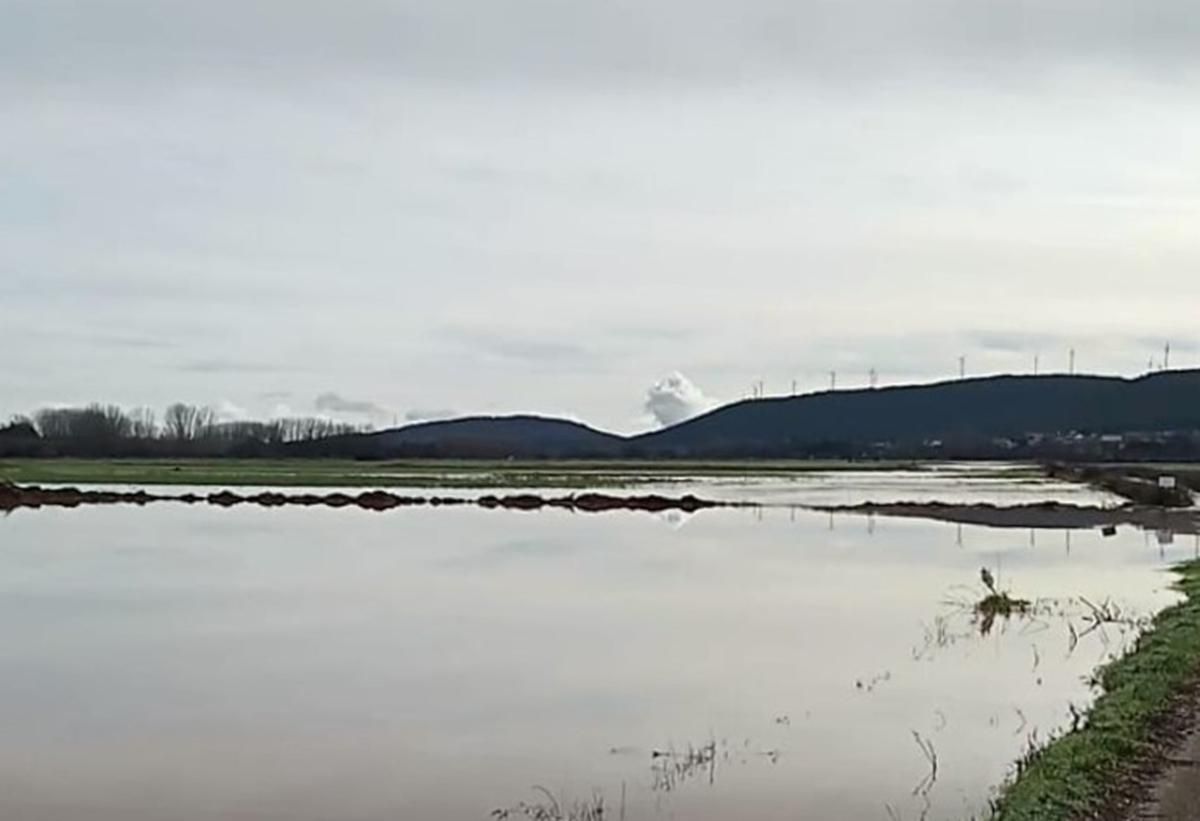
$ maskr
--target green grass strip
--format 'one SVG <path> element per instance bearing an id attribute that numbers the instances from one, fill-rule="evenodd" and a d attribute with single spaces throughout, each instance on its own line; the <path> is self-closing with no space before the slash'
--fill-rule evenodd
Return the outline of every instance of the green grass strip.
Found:
<path id="1" fill-rule="evenodd" d="M 20 484 L 120 484 L 143 485 L 408 487 L 473 488 L 512 487 L 605 488 L 631 487 L 678 478 L 798 477 L 824 471 L 877 471 L 915 468 L 910 463 L 882 462 L 733 461 L 729 462 L 674 461 L 525 461 L 397 460 L 382 461 L 208 458 L 204 459 L 14 459 L 0 460 L 0 479 Z"/>
<path id="2" fill-rule="evenodd" d="M 1184 601 L 1161 612 L 1129 653 L 1102 668 L 1098 674 L 1103 691 L 1081 727 L 1060 737 L 1026 757 L 1016 778 L 1002 790 L 992 816 L 995 821 L 1032 821 L 1077 819 L 1099 810 L 1114 797 L 1113 791 L 1141 755 L 1151 751 L 1155 730 L 1168 716 L 1173 705 L 1195 683 L 1200 669 L 1200 560 L 1174 567 L 1180 577 L 1175 586 L 1187 597 Z"/>

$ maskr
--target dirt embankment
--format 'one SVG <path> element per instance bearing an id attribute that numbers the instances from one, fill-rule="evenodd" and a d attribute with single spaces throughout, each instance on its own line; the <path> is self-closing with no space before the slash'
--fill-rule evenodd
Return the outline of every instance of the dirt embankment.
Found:
<path id="1" fill-rule="evenodd" d="M 849 506 L 828 506 L 812 508 L 825 512 L 931 519 L 953 523 L 1003 528 L 1040 529 L 1103 529 L 1108 536 L 1120 525 L 1132 525 L 1149 530 L 1169 531 L 1178 534 L 1200 534 L 1200 511 L 1193 507 L 1194 500 L 1190 487 L 1199 483 L 1171 475 L 1175 481 L 1161 482 L 1162 471 L 1144 468 L 1134 470 L 1121 467 L 1052 464 L 1045 466 L 1046 476 L 1090 485 L 1126 499 L 1126 503 L 1118 507 L 1076 505 L 1053 502 L 1043 502 L 1005 506 L 982 503 L 964 504 L 924 502 L 868 503 Z"/>
<path id="2" fill-rule="evenodd" d="M 1134 504 L 1150 507 L 1177 508 L 1191 507 L 1195 502 L 1190 486 L 1194 481 L 1194 477 L 1148 468 L 1111 467 L 1094 465 L 1073 465 L 1051 464 L 1044 467 L 1048 477 L 1086 484 L 1107 491 L 1123 498 Z M 1168 484 L 1161 484 L 1159 479 L 1168 479 Z"/>
<path id="3" fill-rule="evenodd" d="M 0 512 L 22 508 L 59 507 L 71 508 L 87 505 L 131 504 L 140 506 L 155 503 L 205 504 L 222 507 L 253 505 L 265 507 L 297 506 L 352 507 L 380 511 L 403 507 L 436 506 L 471 506 L 491 509 L 534 510 L 553 508 L 582 512 L 602 512 L 615 510 L 670 511 L 692 512 L 709 508 L 738 506 L 737 504 L 703 499 L 694 496 L 666 497 L 657 495 L 619 496 L 591 493 L 548 498 L 533 494 L 499 496 L 491 495 L 478 498 L 406 496 L 376 490 L 353 494 L 337 492 L 320 494 L 264 492 L 253 494 L 240 494 L 227 490 L 206 494 L 154 494 L 143 491 L 82 490 L 75 488 L 47 488 L 0 482 Z"/>
<path id="4" fill-rule="evenodd" d="M 1123 525 L 1134 525 L 1144 529 L 1168 531 L 1178 534 L 1200 534 L 1200 511 L 1131 505 L 1111 508 L 1053 503 L 1038 503 L 1009 506 L 997 506 L 989 504 L 956 504 L 916 502 L 880 504 L 868 503 L 849 506 L 827 506 L 811 508 L 824 512 L 930 519 L 960 524 L 978 525 L 1001 528 L 1074 529 L 1108 528 Z"/>

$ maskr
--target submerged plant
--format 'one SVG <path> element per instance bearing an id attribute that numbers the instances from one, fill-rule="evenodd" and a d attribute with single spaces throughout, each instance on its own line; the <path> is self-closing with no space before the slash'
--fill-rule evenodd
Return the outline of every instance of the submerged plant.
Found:
<path id="1" fill-rule="evenodd" d="M 490 816 L 497 821 L 510 821 L 510 819 L 523 818 L 529 821 L 603 821 L 607 817 L 603 796 L 598 792 L 586 800 L 578 800 L 568 805 L 558 799 L 546 787 L 534 786 L 533 790 L 541 795 L 541 799 L 531 802 L 521 802 L 512 807 L 493 810 Z M 620 817 L 624 818 L 624 809 L 622 805 Z"/>
<path id="2" fill-rule="evenodd" d="M 676 751 L 673 747 L 664 751 L 658 750 L 652 751 L 653 790 L 661 792 L 672 792 L 680 786 L 698 776 L 705 775 L 710 785 L 714 783 L 718 754 L 717 742 L 714 740 L 701 747 L 693 747 L 690 743 L 684 751 Z"/>

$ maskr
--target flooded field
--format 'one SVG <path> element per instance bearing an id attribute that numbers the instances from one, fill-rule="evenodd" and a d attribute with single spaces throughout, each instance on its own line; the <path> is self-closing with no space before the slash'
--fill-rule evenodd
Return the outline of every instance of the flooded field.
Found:
<path id="1" fill-rule="evenodd" d="M 1086 505 L 1118 504 L 1123 500 L 1107 492 L 1076 483 L 1051 479 L 1035 468 L 1013 464 L 929 463 L 919 468 L 845 471 L 831 470 L 772 475 L 754 475 L 695 478 L 679 477 L 672 482 L 653 483 L 639 489 L 642 493 L 654 490 L 668 493 L 691 492 L 710 498 L 732 501 L 750 501 L 773 505 L 843 506 L 869 502 L 923 502 L 936 501 L 960 504 L 984 503 L 1010 505 L 1048 501 Z"/>
<path id="2" fill-rule="evenodd" d="M 1094 695 L 1087 679 L 1096 666 L 1125 647 L 1146 619 L 1176 599 L 1167 568 L 1197 551 L 1194 538 L 1140 532 L 999 530 L 924 521 L 819 514 L 781 507 L 664 514 L 411 509 L 383 513 L 323 509 L 199 508 L 167 505 L 14 511 L 0 526 L 0 817 L 99 821 L 173 819 L 772 819 L 962 819 L 986 813 L 989 798 L 1028 746 L 1069 725 Z M 767 491 L 788 503 L 871 500 L 931 498 L 928 484 L 877 475 L 824 479 L 826 487 Z M 1023 617 L 983 619 L 971 607 L 986 594 L 981 569 L 1031 606 Z M 964 489 L 972 501 L 1001 501 L 1028 489 L 987 477 Z M 709 497 L 736 485 L 712 480 L 685 487 Z"/>
<path id="3" fill-rule="evenodd" d="M 1038 468 L 1020 464 L 994 463 L 928 463 L 911 468 L 807 469 L 797 462 L 791 469 L 756 472 L 749 463 L 700 476 L 670 473 L 659 463 L 653 475 L 583 468 L 565 472 L 527 471 L 520 466 L 503 472 L 389 473 L 385 478 L 404 482 L 402 493 L 410 495 L 474 498 L 481 494 L 538 493 L 557 496 L 591 490 L 627 496 L 657 493 L 676 496 L 692 493 L 707 499 L 775 506 L 841 506 L 872 503 L 941 501 L 947 503 L 1013 505 L 1041 502 L 1087 505 L 1116 505 L 1125 501 L 1110 493 L 1082 484 L 1049 478 Z M 107 483 L 70 482 L 71 487 L 131 491 L 147 488 L 166 494 L 213 492 L 211 486 L 174 483 L 161 486 L 125 482 Z M 346 485 L 314 483 L 299 489 L 247 481 L 231 483 L 244 494 L 265 491 L 330 493 L 348 490 Z M 354 487 L 374 487 L 370 481 L 379 474 L 358 474 Z M 45 482 L 52 488 L 63 483 Z"/>

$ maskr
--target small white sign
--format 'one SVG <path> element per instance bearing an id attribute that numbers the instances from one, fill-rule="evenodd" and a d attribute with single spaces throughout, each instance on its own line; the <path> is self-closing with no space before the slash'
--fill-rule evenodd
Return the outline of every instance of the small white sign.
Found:
<path id="1" fill-rule="evenodd" d="M 1158 479 L 1158 486 L 1163 489 L 1176 489 L 1176 477 L 1172 476 L 1160 476 Z"/>

